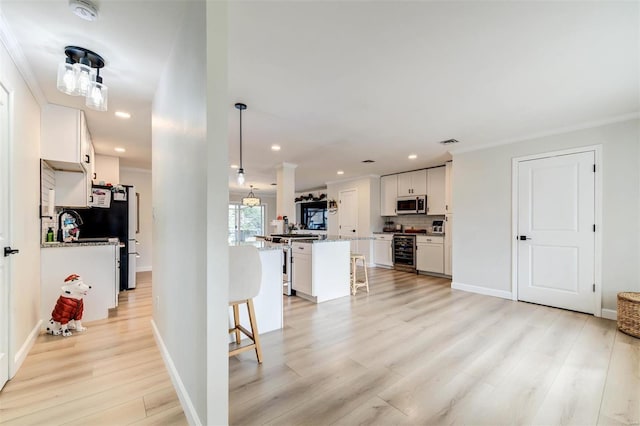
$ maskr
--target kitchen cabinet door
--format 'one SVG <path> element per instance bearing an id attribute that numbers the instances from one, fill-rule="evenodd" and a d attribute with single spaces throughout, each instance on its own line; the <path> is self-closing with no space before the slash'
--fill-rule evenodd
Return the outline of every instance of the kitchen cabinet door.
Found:
<path id="1" fill-rule="evenodd" d="M 55 178 L 56 200 L 56 206 L 69 207 L 88 207 L 91 193 L 91 181 L 85 172 L 77 172 L 55 171 Z"/>
<path id="2" fill-rule="evenodd" d="M 444 215 L 446 212 L 445 205 L 446 207 L 445 196 L 445 176 L 446 172 L 445 167 L 438 167 L 427 169 L 427 215 Z"/>
<path id="3" fill-rule="evenodd" d="M 418 271 L 430 272 L 442 274 L 444 273 L 444 259 L 443 244 L 423 243 L 425 244 L 418 243 L 416 253 L 416 267 Z"/>
<path id="4" fill-rule="evenodd" d="M 374 263 L 378 265 L 382 266 L 393 267 L 392 249 L 393 239 L 392 235 L 374 235 L 375 240 L 374 243 Z"/>
<path id="5" fill-rule="evenodd" d="M 88 164 L 87 157 L 87 142 L 88 132 L 85 119 L 84 112 L 76 109 L 51 104 L 47 104 L 42 108 L 41 119 L 41 158 L 45 160 L 56 170 L 73 171 L 87 171 Z"/>
<path id="6" fill-rule="evenodd" d="M 292 288 L 297 291 L 304 293 L 310 296 L 315 296 L 313 291 L 312 272 L 312 258 L 311 254 L 295 253 L 294 251 L 293 256 L 293 263 L 292 268 L 293 272 L 292 281 Z"/>
<path id="7" fill-rule="evenodd" d="M 398 182 L 398 175 L 390 175 L 388 176 L 382 176 L 380 190 L 381 188 L 381 216 L 396 216 L 396 202 L 398 194 L 397 190 Z"/>
<path id="8" fill-rule="evenodd" d="M 398 177 L 397 188 L 398 196 L 414 196 L 427 194 L 427 170 L 417 170 L 417 171 L 401 173 L 396 176 Z"/>

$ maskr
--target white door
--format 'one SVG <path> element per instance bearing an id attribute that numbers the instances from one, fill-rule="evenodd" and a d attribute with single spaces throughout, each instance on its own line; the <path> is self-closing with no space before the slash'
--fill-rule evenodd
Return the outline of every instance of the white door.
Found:
<path id="1" fill-rule="evenodd" d="M 0 247 L 4 252 L 4 247 L 9 246 L 8 232 L 9 228 L 9 200 L 8 196 L 9 188 L 8 174 L 9 164 L 9 160 L 8 156 L 9 150 L 9 116 L 8 93 L 0 84 Z M 9 307 L 8 305 L 10 277 L 9 273 L 10 257 L 5 257 L 3 252 L 0 256 L 0 390 L 8 380 L 9 364 L 9 341 L 8 337 L 9 331 Z"/>
<path id="2" fill-rule="evenodd" d="M 356 188 L 339 192 L 339 205 L 338 209 L 339 223 L 339 236 L 346 238 L 349 237 L 358 237 L 357 228 L 358 207 L 357 192 Z M 351 241 L 351 252 L 358 252 L 358 244 L 357 240 Z"/>
<path id="3" fill-rule="evenodd" d="M 595 313 L 594 283 L 595 243 L 594 225 L 595 197 L 595 152 L 578 153 L 518 162 L 518 200 L 517 271 L 518 299 L 526 301 L 588 313 Z"/>

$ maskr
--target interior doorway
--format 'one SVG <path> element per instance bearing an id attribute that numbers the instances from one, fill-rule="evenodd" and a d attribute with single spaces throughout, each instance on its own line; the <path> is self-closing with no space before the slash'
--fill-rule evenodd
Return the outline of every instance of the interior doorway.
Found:
<path id="1" fill-rule="evenodd" d="M 513 204 L 514 245 L 513 256 L 513 287 L 514 299 L 593 314 L 600 315 L 601 299 L 598 271 L 599 259 L 596 248 L 598 242 L 598 192 L 597 175 L 598 153 L 594 147 L 575 150 L 562 151 L 514 159 L 513 168 L 514 189 Z"/>
<path id="2" fill-rule="evenodd" d="M 354 237 L 358 237 L 358 194 L 356 188 L 340 191 L 339 192 L 338 220 L 339 226 L 339 236 L 343 238 Z M 358 252 L 358 241 L 354 239 L 351 242 L 351 252 Z"/>
<path id="3" fill-rule="evenodd" d="M 9 165 L 9 93 L 0 83 L 0 246 L 3 250 L 10 245 L 9 232 Z M 0 390 L 8 380 L 9 374 L 9 307 L 10 259 L 3 253 L 0 257 Z"/>

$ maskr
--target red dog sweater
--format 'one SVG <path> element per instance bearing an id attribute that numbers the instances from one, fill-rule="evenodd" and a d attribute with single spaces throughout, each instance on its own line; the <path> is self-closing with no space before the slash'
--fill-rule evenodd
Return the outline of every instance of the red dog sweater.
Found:
<path id="1" fill-rule="evenodd" d="M 83 299 L 76 299 L 60 296 L 56 303 L 54 310 L 52 312 L 52 319 L 57 322 L 59 322 L 63 325 L 68 323 L 71 320 L 81 320 L 83 312 Z"/>

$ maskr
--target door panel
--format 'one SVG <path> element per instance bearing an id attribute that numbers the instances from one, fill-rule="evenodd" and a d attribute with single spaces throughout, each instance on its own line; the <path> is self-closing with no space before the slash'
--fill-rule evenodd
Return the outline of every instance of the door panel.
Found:
<path id="1" fill-rule="evenodd" d="M 594 151 L 523 161 L 518 164 L 518 299 L 525 301 L 590 313 L 595 311 L 595 301 L 593 289 L 594 279 L 595 241 L 593 229 L 595 205 Z"/>
<path id="2" fill-rule="evenodd" d="M 339 191 L 339 198 L 340 201 L 338 210 L 339 220 L 339 235 L 345 238 L 358 236 L 357 219 L 358 216 L 357 189 L 349 189 L 351 190 Z M 351 252 L 358 252 L 358 240 L 351 240 Z"/>
<path id="3" fill-rule="evenodd" d="M 8 237 L 9 225 L 9 177 L 8 173 L 9 165 L 9 99 L 7 91 L 0 84 L 0 249 L 11 245 Z M 10 257 L 5 257 L 0 253 L 0 390 L 8 380 L 9 366 L 9 341 L 8 337 L 9 331 L 9 306 L 8 302 L 10 278 L 9 269 Z"/>

